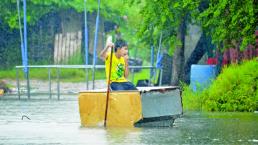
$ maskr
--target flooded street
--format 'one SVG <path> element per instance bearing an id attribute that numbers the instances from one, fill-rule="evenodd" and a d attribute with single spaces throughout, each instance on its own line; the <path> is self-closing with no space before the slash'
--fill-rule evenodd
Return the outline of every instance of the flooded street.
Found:
<path id="1" fill-rule="evenodd" d="M 77 96 L 65 96 L 59 101 L 54 99 L 48 100 L 46 95 L 39 99 L 33 96 L 31 100 L 24 99 L 20 100 L 14 97 L 9 99 L 8 96 L 0 97 L 0 144 L 14 145 L 15 144 L 66 144 L 106 144 L 139 144 L 143 145 L 156 144 L 258 144 L 258 113 L 212 113 L 190 112 L 185 112 L 182 118 L 177 119 L 173 128 L 110 128 L 106 129 L 102 127 L 96 128 L 81 128 L 80 123 Z"/>

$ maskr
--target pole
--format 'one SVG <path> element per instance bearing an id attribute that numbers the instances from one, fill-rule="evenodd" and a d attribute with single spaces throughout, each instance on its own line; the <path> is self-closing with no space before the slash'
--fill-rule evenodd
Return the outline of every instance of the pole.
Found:
<path id="1" fill-rule="evenodd" d="M 53 98 L 52 97 L 51 86 L 51 68 L 49 66 L 48 70 L 48 74 L 49 82 L 49 99 Z"/>
<path id="2" fill-rule="evenodd" d="M 93 88 L 94 90 L 95 78 L 95 72 L 96 58 L 97 58 L 96 54 L 97 52 L 96 51 L 97 47 L 98 35 L 98 29 L 99 19 L 100 5 L 100 0 L 98 0 L 98 9 L 97 13 L 95 31 L 94 43 L 94 47 L 93 62 L 93 75 L 92 73 L 93 77 L 92 75 L 93 81 Z"/>
<path id="3" fill-rule="evenodd" d="M 151 45 L 151 66 L 153 67 L 154 66 L 154 47 L 155 46 Z M 153 76 L 153 68 L 152 69 L 151 67 L 150 72 L 150 77 L 148 85 L 150 86 L 151 85 L 151 81 Z"/>
<path id="4" fill-rule="evenodd" d="M 60 69 L 58 65 L 57 70 L 57 95 L 59 101 L 60 99 Z"/>
<path id="5" fill-rule="evenodd" d="M 20 101 L 20 89 L 19 76 L 19 71 L 17 67 L 16 68 L 16 77 L 17 89 L 18 97 Z"/>
<path id="6" fill-rule="evenodd" d="M 84 24 L 85 38 L 84 36 L 85 40 L 85 65 L 88 65 L 88 35 L 87 20 L 87 13 L 86 4 L 87 0 L 84 0 L 84 18 L 85 24 L 84 22 L 85 26 Z M 86 74 L 86 88 L 88 91 L 88 70 L 89 69 L 85 68 Z"/>
<path id="7" fill-rule="evenodd" d="M 159 42 L 158 52 L 156 58 L 157 56 L 156 61 L 156 66 L 154 74 L 156 74 L 154 76 L 154 80 L 156 80 L 156 75 L 157 69 L 160 69 L 156 67 L 159 67 L 157 66 L 160 55 L 160 53 L 162 46 L 161 47 L 162 43 L 161 45 L 162 41 L 162 38 L 163 34 L 161 31 Z M 160 70 L 160 77 L 162 77 L 162 67 Z M 161 81 L 159 81 L 159 87 L 161 85 Z"/>
<path id="8" fill-rule="evenodd" d="M 112 64 L 113 50 L 113 48 L 111 48 L 110 62 L 109 67 L 109 73 L 108 80 L 107 91 L 107 95 L 106 99 L 107 97 L 106 101 L 105 116 L 104 123 L 104 127 L 106 127 L 107 115 L 108 111 L 108 107 L 109 103 L 108 105 L 110 93 L 110 80 L 111 76 Z"/>
<path id="9" fill-rule="evenodd" d="M 24 14 L 24 47 L 25 63 L 25 72 L 26 76 L 25 74 L 27 81 L 27 94 L 29 100 L 30 98 L 30 90 L 29 77 L 28 66 L 27 68 L 28 62 L 28 55 L 27 50 L 28 52 L 27 47 L 27 24 L 26 9 L 26 0 L 23 0 L 24 6 L 23 4 Z"/>
<path id="10" fill-rule="evenodd" d="M 24 42 L 23 38 L 22 34 L 23 36 L 21 23 L 20 12 L 20 0 L 17 0 L 17 9 L 18 13 L 19 27 L 20 35 L 21 47 L 22 59 L 22 63 L 25 67 L 25 55 L 24 52 L 25 54 L 24 49 Z M 25 73 L 25 69 L 23 69 L 24 71 Z"/>
<path id="11" fill-rule="evenodd" d="M 160 69 L 160 75 L 159 86 L 163 85 L 162 84 L 163 71 L 163 70 L 162 66 Z"/>
<path id="12" fill-rule="evenodd" d="M 30 98 L 30 83 L 29 76 L 29 72 L 28 70 L 26 74 L 27 86 L 27 94 L 29 100 Z"/>

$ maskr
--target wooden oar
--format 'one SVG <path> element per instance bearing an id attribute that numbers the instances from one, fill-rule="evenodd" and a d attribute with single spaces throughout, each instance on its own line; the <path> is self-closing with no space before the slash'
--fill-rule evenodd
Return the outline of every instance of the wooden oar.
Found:
<path id="1" fill-rule="evenodd" d="M 111 47 L 111 53 L 110 57 L 109 72 L 108 80 L 107 91 L 107 95 L 106 99 L 107 97 L 106 101 L 105 116 L 104 123 L 104 127 L 106 127 L 107 115 L 108 111 L 108 107 L 109 103 L 108 105 L 110 93 L 110 83 L 111 73 L 112 63 L 113 51 L 113 47 Z"/>

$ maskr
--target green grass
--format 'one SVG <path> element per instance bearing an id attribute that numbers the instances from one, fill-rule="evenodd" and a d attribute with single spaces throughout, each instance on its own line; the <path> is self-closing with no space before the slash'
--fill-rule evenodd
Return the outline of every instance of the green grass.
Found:
<path id="1" fill-rule="evenodd" d="M 86 80 L 86 73 L 85 69 L 67 69 L 62 68 L 64 69 L 60 69 L 60 81 L 65 82 L 85 82 Z M 48 73 L 48 69 L 46 68 L 30 68 L 30 69 L 29 73 L 30 79 L 47 80 L 49 79 Z M 140 72 L 134 73 L 134 76 L 130 71 L 128 80 L 133 82 L 136 85 L 139 79 L 140 80 L 149 79 L 150 75 L 150 70 L 148 69 L 142 69 Z M 0 70 L 0 80 L 5 79 L 10 79 L 15 80 L 16 78 L 16 69 L 8 69 L 4 70 Z M 106 78 L 105 70 L 103 69 L 96 69 L 95 72 L 95 80 L 105 80 Z M 76 57 L 74 57 L 70 58 L 68 64 L 81 64 L 82 60 L 82 58 L 76 55 Z M 53 80 L 57 78 L 57 69 L 55 68 L 51 68 L 51 79 L 53 79 Z M 18 73 L 19 75 L 19 79 L 23 80 L 25 79 L 24 75 L 25 75 L 22 69 L 19 69 Z M 92 79 L 92 73 L 93 73 L 92 69 L 88 69 L 88 80 L 91 81 Z M 149 65 L 149 64 L 146 60 L 145 62 L 144 60 L 143 65 Z"/>
<path id="2" fill-rule="evenodd" d="M 7 70 L 0 70 L 0 79 L 15 79 L 16 78 L 16 74 L 15 69 L 9 69 Z"/>
<path id="3" fill-rule="evenodd" d="M 182 101 L 183 99 L 183 104 L 184 110 L 193 111 L 198 111 L 202 110 L 202 100 L 203 98 L 201 94 L 203 92 L 198 91 L 196 92 L 192 91 L 191 87 L 185 84 L 182 85 L 183 90 L 182 94 L 183 98 Z"/>
<path id="4" fill-rule="evenodd" d="M 60 80 L 66 82 L 82 82 L 86 80 L 86 73 L 85 69 L 60 69 Z M 31 68 L 29 73 L 30 79 L 48 80 L 48 69 L 46 68 Z M 11 79 L 15 80 L 16 78 L 16 70 L 14 69 L 10 69 L 8 70 L 0 70 L 0 80 L 3 79 Z M 149 70 L 145 69 L 143 69 L 143 70 L 134 74 L 134 82 L 132 83 L 136 84 L 138 80 L 143 79 L 149 79 Z M 96 69 L 95 72 L 95 80 L 104 80 L 106 79 L 105 72 L 103 69 Z M 52 79 L 56 79 L 57 75 L 57 69 L 53 69 L 52 67 L 51 72 L 51 77 Z M 25 79 L 22 69 L 19 69 L 18 74 L 19 72 L 19 78 L 21 79 Z M 88 80 L 92 80 L 92 71 L 90 68 L 88 71 Z M 129 78 L 129 80 L 132 80 L 132 73 L 130 73 Z"/>
<path id="5" fill-rule="evenodd" d="M 60 77 L 61 81 L 74 82 L 78 82 L 85 81 L 86 73 L 85 69 L 60 69 Z M 44 68 L 40 68 L 34 69 L 36 68 L 31 68 L 29 72 L 30 79 L 48 80 L 48 69 Z M 10 69 L 12 70 L 1 70 L 0 73 L 0 79 L 16 79 L 16 70 L 14 69 Z M 95 79 L 97 80 L 101 79 L 105 79 L 105 74 L 104 70 L 96 70 L 95 73 Z M 52 67 L 51 72 L 51 78 L 56 78 L 57 76 L 57 69 L 53 69 Z M 24 79 L 24 73 L 20 68 L 19 70 L 19 77 L 20 79 Z M 92 70 L 89 70 L 88 72 L 89 80 L 93 79 L 92 78 Z"/>

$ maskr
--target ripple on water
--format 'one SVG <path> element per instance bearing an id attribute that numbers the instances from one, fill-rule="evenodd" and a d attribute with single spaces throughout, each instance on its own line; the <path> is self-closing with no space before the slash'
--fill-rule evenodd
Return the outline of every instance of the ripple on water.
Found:
<path id="1" fill-rule="evenodd" d="M 39 99 L 26 100 L 6 99 L 0 99 L 0 144 L 4 143 L 5 144 L 141 144 L 145 145 L 154 144 L 256 144 L 258 141 L 258 130 L 257 132 L 258 124 L 258 113 L 213 113 L 187 112 L 180 118 L 175 121 L 174 127 L 170 128 L 110 128 L 106 129 L 102 127 L 94 128 L 82 128 L 80 125 L 80 119 L 77 99 L 73 95 L 72 99 L 57 100 Z M 22 115 L 27 115 L 30 119 L 25 119 L 21 120 Z"/>

